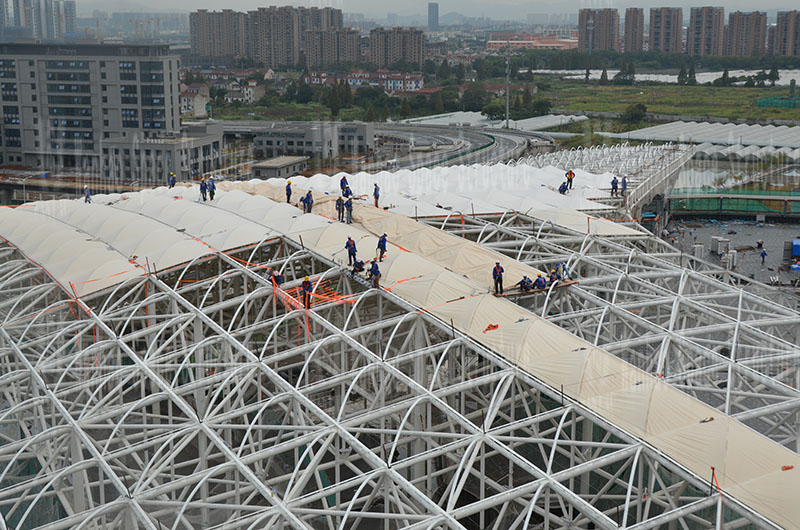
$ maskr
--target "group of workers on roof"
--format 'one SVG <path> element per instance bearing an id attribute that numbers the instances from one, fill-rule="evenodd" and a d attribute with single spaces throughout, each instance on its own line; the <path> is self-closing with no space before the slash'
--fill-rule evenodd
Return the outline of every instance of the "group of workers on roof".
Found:
<path id="1" fill-rule="evenodd" d="M 624 197 L 627 189 L 627 177 L 623 176 L 620 182 L 615 175 L 611 181 L 611 196 L 614 197 L 619 196 Z M 575 175 L 574 171 L 570 169 L 565 174 L 565 181 L 561 183 L 558 188 L 558 192 L 563 195 L 566 195 L 568 191 L 573 188 L 573 182 Z"/>
<path id="2" fill-rule="evenodd" d="M 533 280 L 525 275 L 520 281 L 515 284 L 515 287 L 519 287 L 521 291 L 525 292 L 536 289 L 545 289 L 548 285 L 552 286 L 559 281 L 569 279 L 569 275 L 567 267 L 565 263 L 559 262 L 546 278 L 542 273 L 537 273 L 537 278 Z M 504 269 L 500 264 L 500 262 L 496 262 L 492 270 L 492 275 L 494 282 L 495 295 L 501 295 L 504 293 L 503 288 L 503 279 Z"/>
<path id="3" fill-rule="evenodd" d="M 381 275 L 380 269 L 378 263 L 382 261 L 386 253 L 387 241 L 387 234 L 383 233 L 378 240 L 377 247 L 378 257 L 373 258 L 370 262 L 371 264 L 367 272 L 368 278 L 366 279 L 371 280 L 373 288 L 380 288 L 379 282 Z M 352 266 L 352 275 L 356 275 L 364 271 L 366 267 L 364 261 L 358 259 L 356 243 L 349 235 L 344 247 L 348 254 L 348 265 Z"/>

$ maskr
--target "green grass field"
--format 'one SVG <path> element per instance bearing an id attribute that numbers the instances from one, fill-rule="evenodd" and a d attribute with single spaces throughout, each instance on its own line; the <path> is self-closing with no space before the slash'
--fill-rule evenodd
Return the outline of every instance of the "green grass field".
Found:
<path id="1" fill-rule="evenodd" d="M 755 105 L 758 98 L 788 94 L 788 87 L 756 88 L 662 85 L 607 86 L 589 85 L 577 82 L 559 81 L 551 83 L 550 89 L 540 92 L 539 96 L 552 100 L 553 108 L 605 112 L 623 112 L 628 105 L 642 103 L 647 106 L 648 113 L 693 116 L 712 116 L 728 118 L 800 120 L 800 109 L 761 108 Z"/>

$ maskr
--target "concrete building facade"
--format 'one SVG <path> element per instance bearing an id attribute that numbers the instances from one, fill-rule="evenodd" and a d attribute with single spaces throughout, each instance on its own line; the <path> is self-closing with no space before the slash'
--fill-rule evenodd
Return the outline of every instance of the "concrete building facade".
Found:
<path id="1" fill-rule="evenodd" d="M 439 6 L 438 2 L 428 2 L 428 29 L 432 31 L 438 31 L 439 27 Z"/>
<path id="2" fill-rule="evenodd" d="M 166 45 L 81 45 L 1 44 L 0 49 L 0 93 L 2 117 L 0 155 L 2 163 L 31 167 L 43 171 L 78 170 L 85 174 L 105 177 L 110 175 L 101 161 L 108 143 L 132 145 L 150 139 L 176 138 L 181 136 L 179 78 L 179 60 Z M 120 178 L 138 180 L 146 179 L 146 174 L 132 170 L 120 173 Z"/>
<path id="3" fill-rule="evenodd" d="M 263 179 L 291 177 L 304 171 L 308 166 L 309 156 L 281 156 L 258 162 L 252 165 L 253 177 Z"/>
<path id="4" fill-rule="evenodd" d="M 687 40 L 686 53 L 692 56 L 700 56 L 709 55 L 716 56 L 723 55 L 724 47 L 724 30 L 725 32 L 724 7 L 691 7 L 690 22 L 687 32 Z"/>
<path id="5" fill-rule="evenodd" d="M 766 52 L 767 26 L 767 13 L 756 11 L 747 13 L 739 11 L 729 13 L 728 24 L 725 33 L 725 54 L 731 56 L 763 56 Z"/>
<path id="6" fill-rule="evenodd" d="M 650 8 L 649 31 L 649 50 L 653 51 L 674 52 L 683 52 L 683 12 L 682 8 L 661 7 L 661 8 Z"/>
<path id="7" fill-rule="evenodd" d="M 423 61 L 424 39 L 423 31 L 413 28 L 405 28 L 395 27 L 388 29 L 379 27 L 370 31 L 369 48 L 370 63 L 379 68 L 384 68 L 402 61 L 416 64 L 421 67 Z"/>
<path id="8" fill-rule="evenodd" d="M 644 36 L 644 12 L 643 8 L 627 8 L 625 12 L 625 24 L 624 47 L 624 52 L 638 52 L 643 50 Z"/>
<path id="9" fill-rule="evenodd" d="M 226 9 L 218 12 L 210 12 L 206 10 L 200 10 L 190 13 L 190 39 L 192 53 L 200 56 L 217 57 L 229 56 L 237 58 L 247 56 L 247 14 Z"/>
<path id="10" fill-rule="evenodd" d="M 776 23 L 770 45 L 770 50 L 773 55 L 786 56 L 795 56 L 800 55 L 800 11 L 796 10 L 778 12 Z"/>
<path id="11" fill-rule="evenodd" d="M 367 154 L 375 147 L 374 123 L 354 122 L 276 122 L 256 134 L 254 140 L 254 155 L 260 158 L 271 158 L 281 156 L 306 156 L 313 159 L 328 159 L 346 155 Z"/>
<path id="12" fill-rule="evenodd" d="M 581 9 L 579 12 L 579 23 L 578 48 L 583 51 L 607 50 L 620 51 L 619 32 L 619 15 L 618 10 L 606 8 L 607 9 Z"/>

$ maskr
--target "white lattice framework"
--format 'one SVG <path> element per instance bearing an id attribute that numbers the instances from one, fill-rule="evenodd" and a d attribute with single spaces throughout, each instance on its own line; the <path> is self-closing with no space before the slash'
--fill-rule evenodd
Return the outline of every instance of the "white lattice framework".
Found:
<path id="1" fill-rule="evenodd" d="M 0 511 L 2 528 L 254 528 L 416 528 L 715 528 L 772 527 L 769 523 L 662 454 L 530 376 L 418 308 L 343 272 L 332 262 L 283 237 L 272 237 L 245 247 L 217 252 L 167 270 L 145 274 L 81 299 L 71 295 L 9 241 L 0 247 L 0 382 Z M 577 253 L 573 268 L 619 268 L 619 243 L 611 243 L 609 252 L 588 252 L 594 244 Z M 305 273 L 327 294 L 307 311 L 299 307 L 293 294 Z M 564 247 L 552 239 L 576 237 L 555 233 L 519 256 L 526 260 L 544 259 Z M 610 280 L 582 286 L 589 314 Z M 282 270 L 286 281 L 279 290 L 264 278 L 266 269 Z M 776 337 L 773 350 L 785 344 Z"/>

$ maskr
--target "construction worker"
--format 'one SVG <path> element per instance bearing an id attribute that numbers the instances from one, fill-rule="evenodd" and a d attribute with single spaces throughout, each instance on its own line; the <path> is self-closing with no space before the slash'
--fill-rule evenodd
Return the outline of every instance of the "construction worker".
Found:
<path id="1" fill-rule="evenodd" d="M 761 263 L 763 267 L 764 265 L 766 256 L 768 255 L 765 249 L 762 249 L 761 254 L 760 252 L 761 259 Z"/>
<path id="2" fill-rule="evenodd" d="M 340 180 L 340 188 L 343 194 L 344 194 L 345 189 L 349 187 L 349 184 L 345 174 L 344 174 Z"/>
<path id="3" fill-rule="evenodd" d="M 372 281 L 372 288 L 380 288 L 379 282 L 381 275 L 378 264 L 377 258 L 372 259 L 372 265 L 370 269 L 370 277 Z"/>
<path id="4" fill-rule="evenodd" d="M 353 264 L 352 275 L 354 276 L 359 273 L 363 272 L 365 269 L 365 265 L 363 260 L 356 260 Z"/>
<path id="5" fill-rule="evenodd" d="M 611 182 L 611 195 L 612 197 L 616 197 L 618 192 L 618 180 L 616 176 L 614 176 Z"/>
<path id="6" fill-rule="evenodd" d="M 272 269 L 271 269 L 269 273 L 268 281 L 269 280 L 275 285 L 273 286 L 279 287 L 283 283 L 283 279 L 281 275 L 276 270 Z"/>
<path id="7" fill-rule="evenodd" d="M 175 188 L 174 187 L 176 183 L 176 177 L 174 173 L 170 171 L 168 178 L 168 185 L 169 189 Z"/>
<path id="8" fill-rule="evenodd" d="M 626 192 L 627 186 L 627 178 L 628 177 L 624 176 L 621 180 L 621 196 L 624 197 Z"/>
<path id="9" fill-rule="evenodd" d="M 518 282 L 514 285 L 519 287 L 521 291 L 526 292 L 532 288 L 533 284 L 533 282 L 528 277 L 524 275 L 521 281 Z"/>
<path id="10" fill-rule="evenodd" d="M 207 201 L 207 188 L 208 190 L 207 184 L 204 178 L 205 177 L 201 177 L 200 184 L 200 191 L 203 201 Z"/>
<path id="11" fill-rule="evenodd" d="M 348 236 L 346 243 L 344 248 L 348 251 L 348 264 L 351 265 L 356 261 L 356 256 L 357 250 L 355 242 L 352 238 Z"/>
<path id="12" fill-rule="evenodd" d="M 537 278 L 534 282 L 534 288 L 539 289 L 545 289 L 547 286 L 547 282 L 545 278 L 543 277 L 542 273 L 538 273 Z"/>
<path id="13" fill-rule="evenodd" d="M 335 206 L 337 213 L 337 217 L 339 222 L 344 222 L 344 201 L 340 195 L 335 202 Z"/>
<path id="14" fill-rule="evenodd" d="M 306 275 L 301 285 L 301 288 L 303 296 L 303 303 L 306 309 L 309 309 L 310 305 L 310 301 L 312 289 L 312 284 L 310 281 L 309 276 Z"/>
<path id="15" fill-rule="evenodd" d="M 496 262 L 495 266 L 493 269 L 492 273 L 494 281 L 495 295 L 503 294 L 503 276 L 504 270 L 500 263 L 501 262 Z"/>
<path id="16" fill-rule="evenodd" d="M 210 200 L 213 201 L 214 199 L 216 188 L 213 178 L 214 177 L 209 177 L 208 180 L 207 186 Z"/>
<path id="17" fill-rule="evenodd" d="M 345 186 L 345 187 L 342 192 L 343 197 L 345 198 L 349 198 L 353 196 L 352 190 L 351 190 L 349 186 Z"/>
<path id="18" fill-rule="evenodd" d="M 566 263 L 564 262 L 559 262 L 556 269 L 558 275 L 560 279 L 568 280 L 569 279 L 569 275 Z"/>
<path id="19" fill-rule="evenodd" d="M 559 186 L 558 191 L 560 194 L 564 195 L 567 193 L 568 187 L 567 183 L 565 182 Z"/>
<path id="20" fill-rule="evenodd" d="M 374 199 L 374 204 L 376 208 L 379 207 L 380 188 L 379 187 L 377 183 L 374 183 L 373 195 Z"/>
<path id="21" fill-rule="evenodd" d="M 570 169 L 565 174 L 565 175 L 567 182 L 568 188 L 571 189 L 573 188 L 573 180 L 575 176 L 575 172 Z"/>
<path id="22" fill-rule="evenodd" d="M 387 238 L 387 234 L 383 233 L 380 237 L 378 241 L 377 248 L 379 256 L 377 257 L 381 263 L 383 258 L 386 252 Z"/>
<path id="23" fill-rule="evenodd" d="M 549 281 L 551 285 L 555 283 L 560 279 L 555 269 L 552 269 L 549 277 Z"/>
<path id="24" fill-rule="evenodd" d="M 289 180 L 286 185 L 285 190 L 286 196 L 286 200 L 287 204 L 290 204 L 291 195 L 292 195 L 291 181 Z"/>
<path id="25" fill-rule="evenodd" d="M 306 213 L 311 213 L 314 200 L 313 197 L 311 190 L 309 190 L 305 196 L 305 203 Z"/>
<path id="26" fill-rule="evenodd" d="M 84 191 L 85 203 L 91 203 L 91 192 L 88 186 L 89 185 L 84 185 Z"/>
<path id="27" fill-rule="evenodd" d="M 353 207 L 352 198 L 348 198 L 346 202 L 345 203 L 346 223 L 348 224 L 352 224 Z"/>

